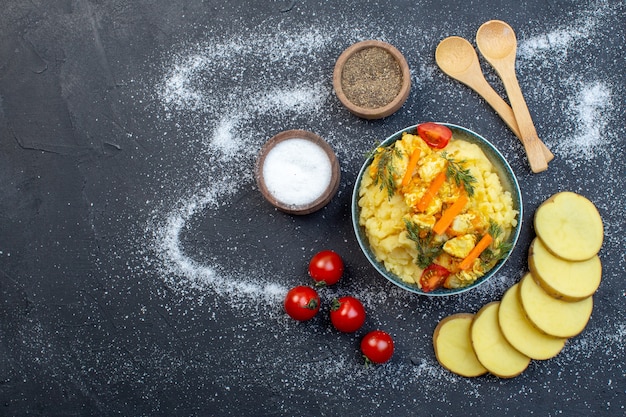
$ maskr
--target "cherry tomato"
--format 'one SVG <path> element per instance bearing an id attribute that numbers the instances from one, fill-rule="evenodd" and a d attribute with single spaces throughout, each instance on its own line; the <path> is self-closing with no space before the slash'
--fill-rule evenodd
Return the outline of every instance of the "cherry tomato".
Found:
<path id="1" fill-rule="evenodd" d="M 447 146 L 452 136 L 452 131 L 448 127 L 432 122 L 420 124 L 417 127 L 418 135 L 427 143 L 429 147 L 437 149 L 442 149 Z"/>
<path id="2" fill-rule="evenodd" d="M 344 270 L 344 264 L 342 258 L 336 252 L 329 250 L 325 250 L 314 255 L 309 264 L 309 274 L 316 283 L 316 286 L 324 286 L 336 284 L 340 279 Z"/>
<path id="3" fill-rule="evenodd" d="M 420 282 L 423 292 L 429 292 L 438 288 L 442 286 L 444 282 L 451 272 L 444 267 L 433 263 L 426 268 L 423 272 L 420 278 Z"/>
<path id="4" fill-rule="evenodd" d="M 394 350 L 394 343 L 392 337 L 386 332 L 379 330 L 374 330 L 364 336 L 361 342 L 361 350 L 367 361 L 372 363 L 381 364 L 387 362 L 392 357 Z"/>
<path id="5" fill-rule="evenodd" d="M 330 318 L 333 325 L 338 331 L 349 333 L 356 332 L 364 324 L 366 317 L 366 312 L 361 302 L 356 298 L 348 296 L 333 300 L 331 307 Z"/>
<path id="6" fill-rule="evenodd" d="M 305 321 L 314 317 L 317 313 L 319 311 L 321 302 L 318 293 L 313 288 L 305 286 L 298 286 L 291 289 L 287 294 L 284 303 L 284 307 L 287 314 L 294 319 L 300 321 Z"/>

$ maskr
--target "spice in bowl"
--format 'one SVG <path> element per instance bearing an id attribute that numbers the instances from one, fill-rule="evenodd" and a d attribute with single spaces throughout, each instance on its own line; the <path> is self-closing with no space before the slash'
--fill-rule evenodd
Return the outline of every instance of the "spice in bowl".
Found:
<path id="1" fill-rule="evenodd" d="M 292 130 L 282 132 L 271 139 L 264 145 L 257 161 L 256 172 L 257 182 L 262 193 L 269 202 L 283 211 L 293 214 L 308 214 L 321 208 L 327 204 L 338 189 L 340 172 L 338 162 L 332 149 L 322 138 L 310 132 L 299 130 Z"/>
<path id="2" fill-rule="evenodd" d="M 385 117 L 397 111 L 404 103 L 408 96 L 410 88 L 410 74 L 407 62 L 400 52 L 393 46 L 384 42 L 371 40 L 357 43 L 345 50 L 339 57 L 335 66 L 333 77 L 333 85 L 338 98 L 350 111 L 358 116 L 368 119 L 375 119 Z"/>
<path id="3" fill-rule="evenodd" d="M 358 106 L 366 108 L 378 108 L 389 104 L 398 94 L 402 86 L 402 74 L 399 63 L 388 51 L 379 47 L 368 47 L 357 52 L 347 59 L 342 72 L 341 79 L 342 89 L 348 100 Z"/>

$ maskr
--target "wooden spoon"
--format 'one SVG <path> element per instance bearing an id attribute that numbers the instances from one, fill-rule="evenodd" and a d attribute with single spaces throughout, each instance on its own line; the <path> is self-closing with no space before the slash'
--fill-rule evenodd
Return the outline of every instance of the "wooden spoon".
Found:
<path id="1" fill-rule="evenodd" d="M 441 41 L 438 46 L 435 53 L 435 58 L 438 65 L 444 73 L 466 85 L 484 98 L 501 117 L 517 137 L 521 139 L 521 135 L 512 109 L 500 96 L 484 78 L 476 52 L 470 42 L 463 38 L 455 36 L 451 36 Z M 555 157 L 541 140 L 540 145 L 545 158 L 548 162 Z"/>
<path id="2" fill-rule="evenodd" d="M 505 88 L 519 128 L 520 133 L 532 171 L 536 173 L 547 169 L 547 162 L 543 154 L 539 139 L 516 76 L 515 65 L 517 43 L 514 31 L 507 23 L 497 20 L 485 22 L 478 30 L 476 36 L 476 41 L 478 48 L 484 57 L 493 67 L 501 78 Z"/>

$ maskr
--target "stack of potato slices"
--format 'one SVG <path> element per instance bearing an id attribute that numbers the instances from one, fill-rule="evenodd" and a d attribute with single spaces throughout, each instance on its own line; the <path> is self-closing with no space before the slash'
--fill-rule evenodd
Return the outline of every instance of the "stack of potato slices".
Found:
<path id="1" fill-rule="evenodd" d="M 568 191 L 555 194 L 538 207 L 534 216 L 534 227 L 537 236 L 530 245 L 528 261 L 530 271 L 521 280 L 506 291 L 501 300 L 488 303 L 475 314 L 467 313 L 454 314 L 441 320 L 434 331 L 433 344 L 437 359 L 443 367 L 461 376 L 472 377 L 489 373 L 504 378 L 516 377 L 527 368 L 531 360 L 545 360 L 556 356 L 564 347 L 568 339 L 580 334 L 586 326 L 591 316 L 593 307 L 593 295 L 601 283 L 602 267 L 598 253 L 603 243 L 604 229 L 600 214 L 593 203 L 581 195 Z"/>

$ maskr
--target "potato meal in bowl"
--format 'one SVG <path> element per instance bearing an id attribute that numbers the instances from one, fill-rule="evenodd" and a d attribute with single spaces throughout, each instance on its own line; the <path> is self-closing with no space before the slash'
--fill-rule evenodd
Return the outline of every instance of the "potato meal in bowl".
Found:
<path id="1" fill-rule="evenodd" d="M 499 152 L 487 141 L 473 132 L 455 125 L 439 123 L 424 123 L 400 131 L 390 137 L 374 150 L 362 168 L 356 183 L 353 198 L 353 224 L 360 244 L 371 263 L 389 280 L 410 291 L 431 295 L 447 295 L 461 292 L 476 286 L 494 274 L 508 257 L 519 236 L 522 205 L 518 184 L 509 166 Z"/>

